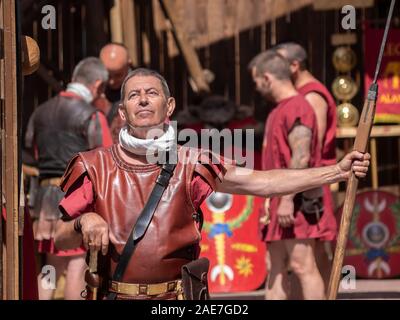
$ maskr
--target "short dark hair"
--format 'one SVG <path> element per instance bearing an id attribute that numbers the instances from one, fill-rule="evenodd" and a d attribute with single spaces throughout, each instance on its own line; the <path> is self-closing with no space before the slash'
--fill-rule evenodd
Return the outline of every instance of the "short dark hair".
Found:
<path id="1" fill-rule="evenodd" d="M 75 67 L 73 73 L 72 78 L 72 82 L 78 82 L 87 85 L 93 84 L 95 81 L 100 80 L 104 83 L 108 81 L 108 72 L 107 70 L 99 58 L 95 57 L 87 57 L 79 62 Z"/>
<path id="2" fill-rule="evenodd" d="M 124 80 L 121 87 L 121 100 L 123 100 L 125 96 L 125 88 L 127 81 L 131 78 L 135 76 L 152 76 L 156 78 L 160 81 L 162 88 L 164 94 L 167 99 L 171 96 L 169 88 L 167 82 L 163 76 L 159 73 L 157 71 L 146 68 L 138 68 L 128 73 L 128 74 Z"/>
<path id="3" fill-rule="evenodd" d="M 280 54 L 274 50 L 269 50 L 262 52 L 256 56 L 252 59 L 248 66 L 249 70 L 255 69 L 257 75 L 261 75 L 266 72 L 273 74 L 277 79 L 282 80 L 291 78 L 290 66 L 288 61 Z"/>
<path id="4" fill-rule="evenodd" d="M 275 46 L 273 50 L 279 50 L 281 49 L 286 51 L 286 56 L 287 60 L 291 63 L 294 61 L 298 61 L 300 66 L 300 70 L 305 70 L 307 67 L 307 62 L 308 56 L 306 51 L 300 44 L 293 42 L 285 42 L 287 43 L 282 43 Z"/>

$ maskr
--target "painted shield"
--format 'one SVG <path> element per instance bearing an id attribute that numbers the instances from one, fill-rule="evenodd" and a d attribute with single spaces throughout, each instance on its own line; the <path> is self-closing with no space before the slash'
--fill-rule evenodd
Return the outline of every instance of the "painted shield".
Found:
<path id="1" fill-rule="evenodd" d="M 346 251 L 346 255 L 344 261 L 344 265 L 351 265 L 355 267 L 357 277 L 374 279 L 389 278 L 395 277 L 400 275 L 400 201 L 398 197 L 390 193 L 379 191 L 368 191 L 360 193 L 356 196 L 355 208 L 353 214 Z M 342 211 L 342 206 L 339 210 L 339 217 Z"/>
<path id="2" fill-rule="evenodd" d="M 260 241 L 258 230 L 258 222 L 260 209 L 265 199 L 249 196 L 235 195 L 213 192 L 203 204 L 201 208 L 204 215 L 204 222 L 202 234 L 201 251 L 201 256 L 207 257 L 210 261 L 209 284 L 210 292 L 231 292 L 250 291 L 259 288 L 264 282 L 266 278 L 266 248 L 264 243 Z"/>

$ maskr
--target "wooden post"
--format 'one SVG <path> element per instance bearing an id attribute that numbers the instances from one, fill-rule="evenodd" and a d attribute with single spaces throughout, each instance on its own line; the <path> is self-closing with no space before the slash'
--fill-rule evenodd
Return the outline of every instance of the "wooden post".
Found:
<path id="1" fill-rule="evenodd" d="M 1 202 L 0 225 L 0 300 L 5 300 L 4 281 L 4 265 L 5 259 L 3 259 L 3 247 L 4 243 L 3 230 L 3 220 L 2 211 L 5 204 L 5 198 L 3 192 L 3 164 L 4 132 L 3 127 L 4 111 L 4 80 L 2 76 L 4 74 L 3 45 L 3 4 L 2 0 L 0 0 L 0 160 L 1 158 L 0 167 L 0 192 Z"/>
<path id="2" fill-rule="evenodd" d="M 375 192 L 377 190 L 379 185 L 378 181 L 378 175 L 377 156 L 377 149 L 376 138 L 371 138 L 370 143 L 371 163 L 372 184 L 372 187 Z"/>
<path id="3" fill-rule="evenodd" d="M 209 92 L 210 88 L 204 78 L 203 70 L 196 52 L 194 48 L 190 43 L 187 37 L 183 28 L 176 17 L 174 9 L 174 2 L 170 0 L 160 0 L 161 7 L 164 13 L 166 18 L 170 21 L 172 27 L 172 31 L 177 45 L 180 51 L 183 56 L 193 81 L 191 82 L 192 88 L 195 92 Z"/>
<path id="4" fill-rule="evenodd" d="M 121 5 L 120 0 L 114 0 L 114 6 L 111 8 L 110 13 L 110 21 L 111 35 L 111 39 L 113 42 L 117 42 L 122 43 L 123 41 L 122 24 L 121 9 Z"/>
<path id="5" fill-rule="evenodd" d="M 3 1 L 3 6 L 2 10 L 4 27 L 4 39 L 3 43 L 4 47 L 4 102 L 5 110 L 4 114 L 5 120 L 4 126 L 5 138 L 5 153 L 3 157 L 4 165 L 4 170 L 3 174 L 7 177 L 4 184 L 5 188 L 6 208 L 7 215 L 6 220 L 6 276 L 7 280 L 6 287 L 6 299 L 15 300 L 19 299 L 19 267 L 18 244 L 18 216 L 19 202 L 18 163 L 17 98 L 17 65 L 16 32 L 15 0 Z"/>
<path id="6" fill-rule="evenodd" d="M 133 0 L 120 0 L 120 9 L 121 13 L 120 15 L 121 19 L 122 33 L 122 40 L 128 49 L 129 55 L 133 65 L 137 67 L 138 63 L 137 35 L 135 14 Z"/>

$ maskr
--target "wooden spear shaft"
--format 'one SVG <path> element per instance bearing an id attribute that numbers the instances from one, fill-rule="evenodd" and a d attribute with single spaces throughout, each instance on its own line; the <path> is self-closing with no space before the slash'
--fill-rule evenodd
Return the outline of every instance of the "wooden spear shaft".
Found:
<path id="1" fill-rule="evenodd" d="M 328 289 L 328 300 L 335 300 L 337 295 L 343 262 L 344 255 L 355 202 L 355 198 L 358 185 L 358 179 L 353 173 L 348 181 L 340 226 L 333 263 Z M 366 152 L 368 141 L 372 127 L 375 113 L 376 102 L 378 93 L 378 86 L 377 81 L 388 32 L 395 2 L 395 0 L 392 0 L 390 6 L 389 12 L 381 45 L 374 79 L 369 89 L 367 97 L 364 104 L 357 131 L 353 149 L 363 153 Z"/>

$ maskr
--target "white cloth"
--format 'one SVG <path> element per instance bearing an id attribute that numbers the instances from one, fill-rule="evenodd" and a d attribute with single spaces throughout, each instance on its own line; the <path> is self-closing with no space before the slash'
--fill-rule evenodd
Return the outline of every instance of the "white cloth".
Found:
<path id="1" fill-rule="evenodd" d="M 139 155 L 147 155 L 152 154 L 156 152 L 160 152 L 172 150 L 172 148 L 176 143 L 176 137 L 174 128 L 169 124 L 167 130 L 159 137 L 156 136 L 160 133 L 160 129 L 150 130 L 148 137 L 149 136 L 157 137 L 157 138 L 139 139 L 129 134 L 127 125 L 121 129 L 119 135 L 119 142 L 122 148 L 132 153 Z"/>
<path id="2" fill-rule="evenodd" d="M 68 92 L 72 92 L 78 95 L 82 98 L 88 103 L 90 104 L 93 100 L 93 96 L 88 88 L 84 85 L 80 83 L 76 82 L 72 82 L 68 84 L 67 87 L 66 91 Z"/>

